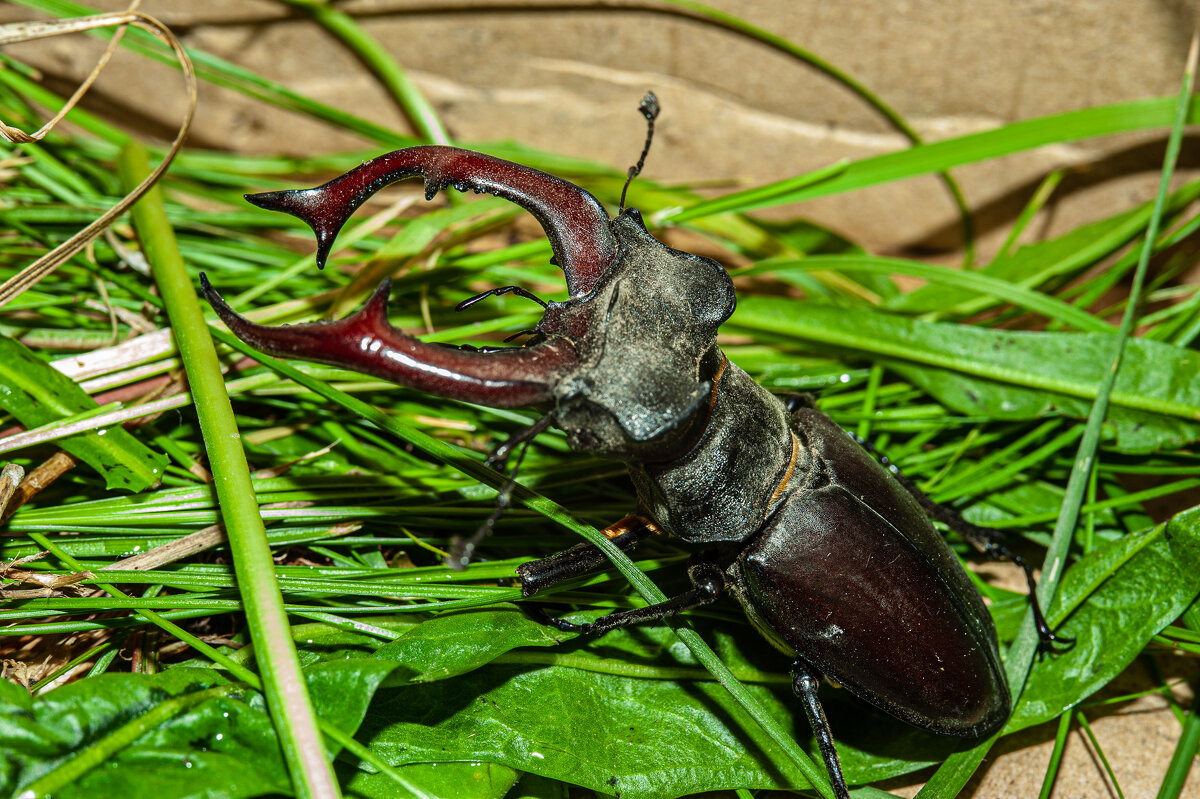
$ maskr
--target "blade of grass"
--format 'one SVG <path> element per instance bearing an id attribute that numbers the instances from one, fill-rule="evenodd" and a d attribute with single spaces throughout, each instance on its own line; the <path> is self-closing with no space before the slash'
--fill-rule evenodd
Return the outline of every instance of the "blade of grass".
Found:
<path id="1" fill-rule="evenodd" d="M 167 218 L 160 190 L 156 185 L 133 209 L 134 224 L 167 309 L 191 388 L 232 551 L 251 636 L 257 647 L 265 694 L 296 791 L 302 797 L 337 797 L 341 795 L 330 769 L 291 636 L 281 594 L 274 580 L 274 567 L 233 413 L 213 344 L 205 334 L 206 325 Z M 118 172 L 123 184 L 135 186 L 150 172 L 146 150 L 134 142 L 123 150 L 118 161 Z"/>
<path id="2" fill-rule="evenodd" d="M 354 132 L 371 141 L 394 148 L 407 146 L 416 143 L 413 139 L 351 114 L 315 101 L 226 60 L 194 48 L 184 48 L 196 67 L 197 76 L 215 85 L 223 86 L 272 105 L 315 118 Z M 21 5 L 60 17 L 83 16 L 98 13 L 93 8 L 64 0 L 13 0 Z M 151 36 L 132 29 L 126 35 L 122 47 L 162 63 L 171 64 L 171 60 L 160 43 Z M 93 34 L 107 39 L 112 33 L 101 31 Z"/>
<path id="3" fill-rule="evenodd" d="M 737 16 L 693 0 L 663 0 L 667 3 L 714 22 L 720 26 L 743 34 L 807 63 L 840 83 L 862 99 L 885 118 L 898 131 L 915 144 L 923 144 L 922 138 L 900 113 L 853 76 L 817 55 L 772 32 L 754 25 Z M 964 268 L 968 268 L 974 260 L 974 221 L 959 184 L 947 170 L 938 174 L 949 191 L 960 216 L 964 250 Z"/>
<path id="4" fill-rule="evenodd" d="M 1076 718 L 1090 743 L 1113 787 L 1119 799 L 1125 799 L 1125 796 L 1118 782 L 1109 762 L 1084 713 L 1080 710 L 1075 713 Z"/>
<path id="5" fill-rule="evenodd" d="M 62 24 L 62 29 L 47 35 L 90 30 L 98 26 L 138 26 L 146 36 L 151 31 L 163 37 L 176 59 L 184 77 L 187 104 L 177 132 L 166 153 L 155 168 L 140 182 L 127 188 L 123 198 L 68 239 L 30 264 L 0 286 L 0 307 L 38 282 L 98 237 L 163 175 L 182 146 L 192 123 L 197 102 L 197 83 L 193 65 L 182 45 L 167 26 L 154 18 L 136 11 L 101 15 L 92 18 L 67 21 Z M 12 39 L 20 40 L 19 34 Z"/>
<path id="6" fill-rule="evenodd" d="M 0 407 L 27 426 L 52 425 L 76 415 L 97 417 L 107 414 L 112 408 L 98 406 L 76 383 L 39 359 L 18 341 L 0 337 L 0 379 L 4 387 L 0 397 Z M 161 478 L 167 459 L 153 451 L 127 431 L 118 427 L 100 432 L 88 426 L 94 432 L 80 433 L 62 440 L 63 448 L 92 467 L 103 476 L 110 487 L 119 487 L 136 492 L 156 484 Z"/>
<path id="7" fill-rule="evenodd" d="M 287 5 L 304 10 L 316 21 L 344 42 L 374 73 L 395 98 L 401 109 L 425 141 L 448 146 L 452 141 L 432 106 L 412 81 L 404 69 L 376 39 L 368 34 L 350 15 L 324 2 L 317 0 L 279 0 Z"/>
<path id="8" fill-rule="evenodd" d="M 1074 111 L 1012 123 L 993 130 L 959 137 L 853 162 L 821 181 L 814 182 L 794 177 L 722 196 L 724 211 L 743 213 L 760 208 L 788 204 L 851 191 L 1028 150 L 1050 144 L 1110 135 L 1128 131 L 1164 127 L 1171 124 L 1174 98 L 1153 98 Z M 1185 125 L 1200 122 L 1200 100 L 1192 98 L 1185 108 Z"/>
<path id="9" fill-rule="evenodd" d="M 1200 693 L 1193 698 L 1192 707 L 1183 721 L 1181 733 L 1169 765 L 1155 799 L 1179 799 L 1200 745 Z M 1200 631 L 1200 606 L 1195 601 L 1183 615 L 1184 626 L 1191 632 Z"/>
<path id="10" fill-rule="evenodd" d="M 1013 249 L 1017 240 L 1037 213 L 1042 209 L 1065 175 L 1064 170 L 1056 170 L 1045 177 L 1019 215 L 1005 240 L 995 255 L 996 259 L 1007 257 Z"/>
<path id="11" fill-rule="evenodd" d="M 1044 315 L 1048 318 L 1087 332 L 1112 332 L 1112 327 L 1105 322 L 1059 299 L 1008 281 L 977 272 L 966 272 L 921 262 L 897 258 L 853 254 L 849 255 L 817 255 L 796 259 L 779 258 L 765 260 L 748 269 L 737 272 L 738 276 L 793 271 L 838 270 L 907 275 L 924 279 L 928 281 L 970 290 L 995 300 L 1007 301 L 1020 308 Z"/>
<path id="12" fill-rule="evenodd" d="M 1110 398 L 1126 345 L 1140 308 L 1141 293 L 1182 139 L 1183 128 L 1194 105 L 1191 95 L 1197 58 L 1198 39 L 1194 33 L 1180 92 L 1176 99 L 1175 113 L 1167 145 L 1159 188 L 1130 293 L 1129 301 L 1114 340 L 1111 365 L 1099 385 L 1064 495 L 1062 507 L 1043 566 L 1037 597 L 1043 607 L 1048 607 L 1061 577 L 1095 459 Z M 957 795 L 978 766 L 1000 733 L 996 733 L 970 750 L 953 754 L 939 769 L 917 795 L 923 799 L 949 798 Z M 1017 637 L 1008 651 L 1005 664 L 1014 702 L 1018 701 L 1033 662 L 1038 643 L 1031 609 L 1026 614 Z"/>
<path id="13" fill-rule="evenodd" d="M 1055 738 L 1055 744 L 1049 762 L 1038 799 L 1049 799 L 1054 786 L 1054 781 L 1059 769 L 1070 729 L 1071 713 L 1065 712 L 1060 715 Z"/>

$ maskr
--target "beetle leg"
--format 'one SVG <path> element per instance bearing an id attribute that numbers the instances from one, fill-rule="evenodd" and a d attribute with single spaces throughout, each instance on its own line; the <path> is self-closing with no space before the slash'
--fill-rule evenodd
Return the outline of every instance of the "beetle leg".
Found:
<path id="1" fill-rule="evenodd" d="M 694 560 L 687 571 L 693 586 L 691 590 L 660 603 L 609 614 L 589 623 L 577 624 L 543 614 L 537 619 L 541 622 L 567 632 L 591 633 L 602 633 L 633 624 L 658 621 L 685 611 L 715 602 L 724 591 L 726 582 L 723 570 L 714 562 L 706 559 Z"/>
<path id="2" fill-rule="evenodd" d="M 950 509 L 941 506 L 947 518 L 937 517 L 991 559 L 1008 560 L 1022 569 L 1027 583 L 1036 628 L 1039 638 L 1039 652 L 1059 653 L 1068 650 L 1075 642 L 1076 638 L 1058 635 L 1050 627 L 1045 618 L 1036 594 L 1037 586 L 1032 567 L 1020 556 L 1012 552 L 1002 542 L 1007 538 L 999 531 L 972 524 Z M 948 517 L 952 517 L 957 521 L 951 522 Z"/>
<path id="3" fill-rule="evenodd" d="M 488 467 L 494 469 L 501 469 L 513 451 L 517 446 L 527 443 L 550 427 L 556 415 L 551 411 L 540 418 L 528 427 L 514 434 L 494 449 L 485 462 Z"/>
<path id="4" fill-rule="evenodd" d="M 839 799 L 849 799 L 849 793 L 843 774 L 831 731 L 822 706 L 817 695 L 817 690 L 820 683 L 820 673 L 804 661 L 797 659 L 792 666 L 793 690 L 800 699 L 817 740 L 820 751 L 835 794 Z"/>
<path id="5" fill-rule="evenodd" d="M 788 394 L 783 397 L 784 403 L 786 408 L 789 413 L 794 413 L 798 410 L 803 409 L 816 409 L 816 396 L 811 393 L 805 392 Z M 856 435 L 855 440 L 863 443 Z"/>
<path id="6" fill-rule="evenodd" d="M 595 545 L 584 542 L 556 554 L 523 564 L 516 570 L 521 582 L 523 596 L 530 597 L 544 589 L 577 577 L 603 570 L 609 563 L 607 556 Z M 603 532 L 610 541 L 624 552 L 630 551 L 648 536 L 658 532 L 648 519 L 638 516 L 627 516 L 606 528 Z"/>
<path id="7" fill-rule="evenodd" d="M 530 335 L 540 335 L 542 331 L 538 331 L 536 328 L 532 328 L 519 331 L 510 335 L 503 339 L 503 343 L 509 343 L 523 336 Z"/>
<path id="8" fill-rule="evenodd" d="M 658 621 L 685 611 L 715 602 L 725 591 L 725 576 L 720 567 L 710 561 L 703 561 L 688 567 L 688 576 L 692 582 L 692 589 L 658 604 L 618 611 L 584 624 L 577 624 L 549 616 L 543 617 L 540 621 L 565 632 L 578 633 L 603 633 L 633 624 Z"/>
<path id="9" fill-rule="evenodd" d="M 494 532 L 495 525 L 505 510 L 510 506 L 512 492 L 515 486 L 518 472 L 529 445 L 535 437 L 549 427 L 554 418 L 554 412 L 549 412 L 528 427 L 513 435 L 493 451 L 485 462 L 488 467 L 494 469 L 503 468 L 514 448 L 520 446 L 518 457 L 506 481 L 498 493 L 494 509 L 485 521 L 469 539 L 454 538 L 452 554 L 446 558 L 446 566 L 459 572 L 468 566 L 479 544 Z"/>
<path id="10" fill-rule="evenodd" d="M 936 502 L 900 472 L 899 468 L 869 442 L 855 434 L 849 433 L 855 440 L 876 458 L 921 505 L 930 517 L 944 524 L 971 544 L 990 559 L 1010 561 L 1023 570 L 1027 584 L 1036 628 L 1039 638 L 1039 651 L 1055 653 L 1067 650 L 1075 643 L 1075 638 L 1057 635 L 1050 627 L 1045 617 L 1036 594 L 1036 583 L 1031 566 L 1005 546 L 1006 536 L 1003 532 L 971 523 L 964 519 L 956 510 Z"/>

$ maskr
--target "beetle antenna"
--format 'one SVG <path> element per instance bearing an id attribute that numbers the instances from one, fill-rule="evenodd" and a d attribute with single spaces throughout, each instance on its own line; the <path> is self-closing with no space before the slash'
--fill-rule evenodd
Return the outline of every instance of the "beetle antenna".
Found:
<path id="1" fill-rule="evenodd" d="M 638 109 L 647 120 L 647 134 L 643 149 L 636 164 L 630 167 L 627 174 L 627 179 L 623 187 L 620 199 L 618 215 L 624 211 L 625 207 L 626 193 L 633 178 L 640 174 L 644 166 L 653 138 L 655 122 L 661 110 L 656 96 L 652 91 L 648 91 L 640 103 Z"/>
<path id="2" fill-rule="evenodd" d="M 522 287 L 511 285 L 489 289 L 462 301 L 455 306 L 455 311 L 460 312 L 480 301 L 490 296 L 498 296 L 509 293 L 513 293 L 521 297 L 535 301 L 543 307 L 547 308 L 547 303 L 543 300 Z"/>

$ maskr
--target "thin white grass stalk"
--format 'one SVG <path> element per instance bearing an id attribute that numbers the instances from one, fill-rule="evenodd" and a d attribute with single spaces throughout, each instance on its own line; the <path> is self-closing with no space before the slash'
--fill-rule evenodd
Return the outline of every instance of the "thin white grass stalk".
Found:
<path id="1" fill-rule="evenodd" d="M 104 232 L 114 220 L 123 214 L 158 181 L 180 150 L 192 123 L 198 96 L 197 82 L 192 62 L 178 40 L 166 25 L 152 17 L 137 11 L 127 11 L 41 24 L 33 27 L 28 23 L 16 23 L 0 27 L 0 45 L 109 27 L 133 25 L 162 37 L 176 54 L 183 72 L 187 98 L 187 108 L 175 138 L 161 162 L 119 202 L 100 217 L 27 267 L 0 286 L 0 308 L 35 285 Z M 2 131 L 8 137 L 10 128 Z"/>

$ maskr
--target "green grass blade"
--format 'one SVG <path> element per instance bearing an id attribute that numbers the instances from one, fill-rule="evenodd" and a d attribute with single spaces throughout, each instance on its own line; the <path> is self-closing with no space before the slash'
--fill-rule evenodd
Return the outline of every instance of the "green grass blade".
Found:
<path id="1" fill-rule="evenodd" d="M 1039 799 L 1049 799 L 1053 789 L 1054 783 L 1062 758 L 1070 728 L 1071 712 L 1065 712 L 1060 715 L 1055 738 L 1055 743 L 1039 795 Z"/>
<path id="2" fill-rule="evenodd" d="M 341 796 L 330 769 L 289 629 L 282 598 L 274 579 L 274 567 L 237 428 L 214 347 L 165 212 L 160 189 L 156 186 L 132 208 L 134 223 L 168 313 L 192 391 L 234 559 L 251 635 L 257 646 L 264 691 L 297 793 L 304 798 Z M 117 168 L 123 184 L 135 187 L 149 171 L 147 154 L 141 146 L 133 143 L 122 151 Z"/>
<path id="3" fill-rule="evenodd" d="M 280 0 L 288 5 L 305 10 L 316 21 L 344 42 L 366 63 L 395 98 L 403 112 L 426 141 L 444 145 L 451 144 L 450 138 L 432 106 L 412 81 L 403 68 L 379 42 L 368 34 L 350 15 L 321 0 Z"/>
<path id="4" fill-rule="evenodd" d="M 1183 722 L 1180 737 L 1176 744 L 1171 760 L 1155 799 L 1178 799 L 1182 792 L 1200 746 L 1200 693 L 1193 698 L 1192 705 Z M 1189 633 L 1200 631 L 1200 606 L 1194 602 L 1183 615 L 1183 621 Z"/>
<path id="5" fill-rule="evenodd" d="M 358 134 L 367 139 L 392 148 L 412 145 L 415 140 L 384 127 L 301 95 L 276 82 L 268 80 L 244 68 L 201 50 L 184 47 L 195 66 L 198 77 L 213 84 L 226 87 L 269 104 L 321 120 Z M 152 36 L 140 30 L 129 29 L 120 46 L 143 56 L 174 65 L 168 50 Z M 65 0 L 14 0 L 19 4 L 58 17 L 86 16 L 98 13 L 97 9 Z M 111 30 L 99 30 L 91 34 L 107 40 L 112 36 Z"/>
<path id="6" fill-rule="evenodd" d="M 807 63 L 840 83 L 862 99 L 914 144 L 921 144 L 923 139 L 901 114 L 863 83 L 832 63 L 780 36 L 725 11 L 691 0 L 663 0 L 669 4 L 689 11 L 729 29 L 743 34 Z M 950 193 L 960 215 L 965 255 L 964 266 L 969 266 L 974 259 L 974 224 L 970 209 L 958 183 L 949 172 L 942 171 L 940 176 Z"/>
<path id="7" fill-rule="evenodd" d="M 865 255 L 818 255 L 797 259 L 769 259 L 736 273 L 739 277 L 761 274 L 774 274 L 784 277 L 788 271 L 808 272 L 821 270 L 870 272 L 880 274 L 901 274 L 921 278 L 927 281 L 964 289 L 1040 314 L 1051 320 L 1085 331 L 1108 333 L 1114 329 L 1107 323 L 1059 299 L 980 272 L 956 270 L 911 260 Z"/>
<path id="8" fill-rule="evenodd" d="M 100 408 L 76 383 L 33 355 L 24 345 L 6 336 L 0 336 L 0 407 L 31 428 L 81 413 L 94 413 Z M 106 430 L 78 434 L 62 440 L 61 447 L 89 465 L 104 477 L 108 486 L 134 492 L 141 491 L 160 482 L 166 463 L 165 456 L 154 452 L 124 429 L 115 427 Z"/>
<path id="9" fill-rule="evenodd" d="M 995 130 L 959 137 L 854 162 L 824 180 L 787 191 L 772 191 L 773 187 L 785 187 L 793 178 L 727 195 L 723 198 L 727 212 L 742 213 L 760 208 L 804 201 L 949 169 L 954 167 L 1024 151 L 1051 144 L 1170 126 L 1175 98 L 1154 98 L 1091 108 L 1011 123 Z M 1185 125 L 1200 122 L 1200 100 L 1192 98 L 1186 108 Z"/>

